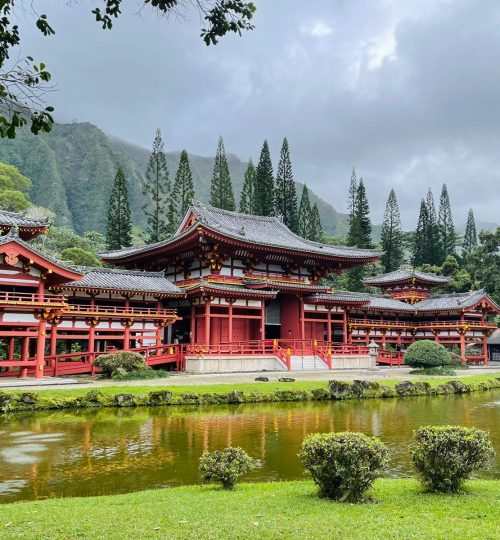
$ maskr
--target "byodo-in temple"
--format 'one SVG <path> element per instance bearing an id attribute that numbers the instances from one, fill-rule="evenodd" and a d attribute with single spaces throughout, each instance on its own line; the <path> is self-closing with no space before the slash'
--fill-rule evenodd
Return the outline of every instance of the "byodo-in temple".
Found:
<path id="1" fill-rule="evenodd" d="M 73 267 L 44 254 L 31 240 L 46 232 L 51 224 L 8 212 L 0 212 L 0 303 L 2 354 L 0 376 L 49 376 L 95 372 L 94 361 L 97 356 L 110 351 L 131 350 L 144 354 L 149 365 L 196 372 L 316 369 L 333 369 L 373 366 L 373 349 L 379 365 L 403 365 L 405 347 L 417 339 L 433 339 L 458 352 L 464 362 L 488 363 L 487 337 L 497 328 L 491 319 L 500 309 L 483 290 L 457 294 L 431 294 L 434 287 L 447 287 L 447 278 L 404 268 L 364 280 L 367 287 L 380 289 L 380 294 L 356 293 L 333 290 L 321 281 L 325 276 L 379 260 L 381 252 L 306 241 L 290 231 L 279 218 L 251 216 L 195 204 L 190 208 L 175 234 L 162 242 L 100 254 L 106 268 Z"/>

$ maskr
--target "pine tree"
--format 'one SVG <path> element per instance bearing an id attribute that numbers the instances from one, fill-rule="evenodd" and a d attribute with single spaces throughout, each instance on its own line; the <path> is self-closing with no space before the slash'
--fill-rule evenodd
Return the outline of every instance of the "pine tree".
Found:
<path id="1" fill-rule="evenodd" d="M 247 214 L 256 214 L 256 203 L 255 184 L 256 170 L 251 159 L 249 159 L 249 163 L 245 172 L 243 186 L 241 194 L 240 203 L 240 212 Z"/>
<path id="2" fill-rule="evenodd" d="M 348 194 L 348 222 L 350 227 L 353 222 L 356 211 L 356 202 L 358 187 L 358 180 L 357 180 L 355 168 L 353 166 L 350 182 Z"/>
<path id="3" fill-rule="evenodd" d="M 465 233 L 463 241 L 462 254 L 465 258 L 478 244 L 477 234 L 474 216 L 472 208 L 469 209 L 466 227 Z"/>
<path id="4" fill-rule="evenodd" d="M 429 218 L 428 209 L 425 199 L 421 200 L 419 216 L 412 251 L 412 262 L 415 267 L 421 266 L 423 264 L 427 263 L 427 236 L 429 229 Z"/>
<path id="5" fill-rule="evenodd" d="M 323 242 L 323 234 L 320 217 L 319 210 L 317 204 L 318 203 L 314 203 L 313 208 L 312 206 L 310 225 L 310 230 L 308 239 L 318 242 Z"/>
<path id="6" fill-rule="evenodd" d="M 285 137 L 282 145 L 276 178 L 275 195 L 275 214 L 281 216 L 284 222 L 293 232 L 297 232 L 298 228 L 298 221 L 297 198 L 287 138 Z"/>
<path id="7" fill-rule="evenodd" d="M 302 193 L 299 207 L 298 218 L 298 232 L 297 234 L 303 238 L 309 238 L 311 229 L 311 215 L 312 213 L 309 196 L 308 189 L 305 184 Z"/>
<path id="8" fill-rule="evenodd" d="M 152 243 L 160 241 L 168 235 L 169 228 L 168 217 L 168 198 L 170 191 L 170 181 L 164 149 L 164 144 L 162 139 L 160 130 L 157 128 L 153 145 L 146 172 L 146 177 L 143 187 L 143 193 L 146 198 L 146 203 L 143 208 L 147 218 L 147 239 L 148 243 Z"/>
<path id="9" fill-rule="evenodd" d="M 215 159 L 212 180 L 211 184 L 210 203 L 213 206 L 221 209 L 233 211 L 236 209 L 232 183 L 225 151 L 223 139 L 224 138 L 220 137 L 218 143 Z"/>
<path id="10" fill-rule="evenodd" d="M 443 183 L 440 201 L 438 220 L 439 243 L 440 253 L 440 259 L 439 264 L 443 263 L 449 255 L 455 256 L 456 240 L 456 236 L 450 202 L 446 184 Z"/>
<path id="11" fill-rule="evenodd" d="M 168 215 L 169 229 L 169 233 L 173 234 L 185 215 L 194 198 L 194 188 L 192 174 L 190 168 L 188 155 L 186 150 L 182 150 L 178 168 L 170 197 Z"/>
<path id="12" fill-rule="evenodd" d="M 424 236 L 426 240 L 424 259 L 424 263 L 439 265 L 441 264 L 439 238 L 439 226 L 434 202 L 433 193 L 429 187 L 425 202 L 427 210 L 427 227 L 424 232 Z"/>
<path id="13" fill-rule="evenodd" d="M 132 240 L 131 233 L 132 227 L 127 185 L 124 173 L 122 167 L 118 167 L 109 200 L 108 207 L 107 220 L 106 241 L 108 249 L 113 250 L 131 246 Z"/>
<path id="14" fill-rule="evenodd" d="M 387 200 L 383 221 L 381 235 L 383 254 L 381 260 L 385 272 L 390 272 L 399 268 L 403 260 L 403 236 L 401 226 L 400 212 L 398 202 L 393 188 L 391 190 Z"/>
<path id="15" fill-rule="evenodd" d="M 356 212 L 354 217 L 354 221 L 356 225 L 355 231 L 357 232 L 356 245 L 361 248 L 371 248 L 372 246 L 371 236 L 372 228 L 371 221 L 369 215 L 369 205 L 364 184 L 363 179 L 359 180 L 356 198 Z"/>
<path id="16" fill-rule="evenodd" d="M 255 191 L 256 195 L 256 214 L 264 216 L 270 216 L 274 215 L 274 182 L 273 171 L 269 148 L 267 140 L 265 140 L 261 151 L 259 162 L 256 169 L 256 178 L 255 183 L 256 187 Z"/>

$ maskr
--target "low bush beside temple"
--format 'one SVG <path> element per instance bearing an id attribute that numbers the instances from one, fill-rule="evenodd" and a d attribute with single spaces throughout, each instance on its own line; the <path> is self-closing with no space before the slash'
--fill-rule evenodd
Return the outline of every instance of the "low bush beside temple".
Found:
<path id="1" fill-rule="evenodd" d="M 488 433 L 479 429 L 456 426 L 427 426 L 415 430 L 410 447 L 410 452 L 413 464 L 419 475 L 425 487 L 431 491 L 442 492 L 457 492 L 463 484 L 475 470 L 490 467 L 495 453 Z"/>
<path id="2" fill-rule="evenodd" d="M 241 478 L 255 467 L 255 462 L 242 448 L 236 447 L 229 447 L 222 450 L 217 450 L 213 452 L 204 452 L 200 459 L 200 474 L 202 482 L 219 482 L 225 490 L 231 490 Z"/>
<path id="3" fill-rule="evenodd" d="M 411 344 L 406 351 L 404 359 L 405 362 L 408 366 L 416 368 L 434 368 L 448 366 L 452 363 L 451 356 L 450 354 L 444 346 L 434 341 L 428 340 L 421 340 Z"/>
<path id="4" fill-rule="evenodd" d="M 122 351 L 98 356 L 95 362 L 95 366 L 100 369 L 103 377 L 121 381 L 150 379 L 164 377 L 169 375 L 167 371 L 154 370 L 148 366 L 143 355 L 135 352 Z"/>
<path id="5" fill-rule="evenodd" d="M 320 487 L 320 496 L 340 501 L 359 502 L 378 476 L 379 477 L 388 464 L 389 454 L 388 448 L 378 439 L 374 437 L 369 437 L 361 433 L 341 432 L 343 433 L 311 434 L 304 439 L 299 456 L 305 469 L 310 473 L 314 481 Z"/>

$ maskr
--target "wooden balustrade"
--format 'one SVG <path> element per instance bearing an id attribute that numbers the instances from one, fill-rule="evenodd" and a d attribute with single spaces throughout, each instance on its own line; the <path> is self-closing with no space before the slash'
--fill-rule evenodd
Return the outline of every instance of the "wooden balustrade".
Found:
<path id="1" fill-rule="evenodd" d="M 66 305 L 66 299 L 64 295 L 52 294 L 24 293 L 16 292 L 12 292 L 0 292 L 0 304 L 15 305 L 47 305 L 62 306 Z"/>

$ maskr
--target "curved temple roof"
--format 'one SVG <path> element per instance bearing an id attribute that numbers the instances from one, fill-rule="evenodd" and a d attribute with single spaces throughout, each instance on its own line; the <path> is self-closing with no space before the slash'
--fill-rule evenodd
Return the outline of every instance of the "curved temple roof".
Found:
<path id="1" fill-rule="evenodd" d="M 376 295 L 359 293 L 343 292 L 335 292 L 331 294 L 322 293 L 311 296 L 307 299 L 320 303 L 346 302 L 347 304 L 357 302 L 363 302 L 366 309 L 370 311 L 405 312 L 412 314 L 417 314 L 437 312 L 456 312 L 472 308 L 483 301 L 489 303 L 495 312 L 500 312 L 500 308 L 483 289 L 475 291 L 460 293 L 446 294 L 430 297 L 414 304 L 409 304 L 385 295 Z"/>
<path id="2" fill-rule="evenodd" d="M 381 255 L 379 251 L 342 246 L 335 246 L 311 241 L 302 238 L 294 233 L 278 218 L 257 216 L 228 211 L 196 203 L 189 208 L 183 221 L 173 236 L 164 241 L 137 248 L 130 248 L 101 254 L 101 258 L 108 261 L 117 261 L 132 256 L 157 250 L 170 244 L 177 240 L 186 236 L 201 225 L 214 232 L 235 240 L 261 246 L 274 247 L 294 251 L 302 255 L 307 254 L 314 254 L 337 258 L 356 260 L 376 259 Z"/>
<path id="3" fill-rule="evenodd" d="M 183 297 L 184 293 L 175 285 L 165 278 L 163 272 L 151 272 L 89 267 L 74 267 L 84 275 L 83 279 L 72 281 L 61 286 L 62 289 L 92 289 L 104 291 L 126 291 L 173 297 Z"/>
<path id="4" fill-rule="evenodd" d="M 450 279 L 446 277 L 434 274 L 421 272 L 410 268 L 403 268 L 391 272 L 370 277 L 364 279 L 364 284 L 368 286 L 389 286 L 396 283 L 408 281 L 415 279 L 417 281 L 424 282 L 431 285 L 444 285 L 449 283 Z"/>
<path id="5" fill-rule="evenodd" d="M 8 232 L 13 228 L 17 228 L 19 236 L 24 239 L 29 239 L 36 236 L 50 227 L 51 223 L 48 219 L 41 219 L 31 218 L 22 213 L 18 213 L 0 210 L 0 231 L 4 234 Z"/>

